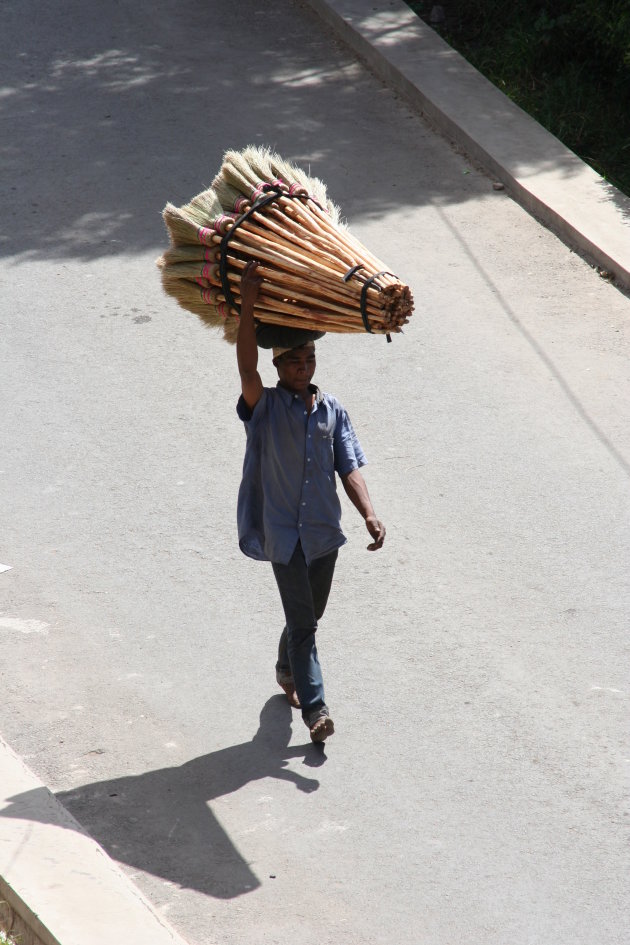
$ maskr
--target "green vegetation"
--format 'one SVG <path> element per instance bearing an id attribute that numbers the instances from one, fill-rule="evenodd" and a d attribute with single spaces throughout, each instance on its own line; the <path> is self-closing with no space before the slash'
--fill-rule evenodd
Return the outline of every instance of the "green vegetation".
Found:
<path id="1" fill-rule="evenodd" d="M 630 195 L 630 3 L 626 0 L 563 0 L 544 2 L 481 0 L 474 3 L 463 0 L 446 0 L 441 5 L 446 17 L 442 24 L 431 22 L 431 12 L 436 5 L 430 0 L 407 3 L 420 17 L 439 31 L 443 38 L 500 89 L 604 177 Z"/>

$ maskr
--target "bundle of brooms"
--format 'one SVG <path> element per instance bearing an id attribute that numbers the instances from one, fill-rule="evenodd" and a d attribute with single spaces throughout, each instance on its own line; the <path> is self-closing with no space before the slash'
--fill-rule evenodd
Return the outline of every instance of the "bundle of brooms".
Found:
<path id="1" fill-rule="evenodd" d="M 258 274 L 264 278 L 253 314 L 260 324 L 313 332 L 368 332 L 388 335 L 401 331 L 413 312 L 413 299 L 409 287 L 401 283 L 382 262 L 369 252 L 340 221 L 338 208 L 327 198 L 325 184 L 266 149 L 249 147 L 240 152 L 228 151 L 211 186 L 180 209 L 168 202 L 163 212 L 172 245 L 158 261 L 164 290 L 184 308 L 200 316 L 207 325 L 221 329 L 227 342 L 236 342 L 241 299 L 240 285 L 242 273 L 250 259 L 258 262 Z"/>

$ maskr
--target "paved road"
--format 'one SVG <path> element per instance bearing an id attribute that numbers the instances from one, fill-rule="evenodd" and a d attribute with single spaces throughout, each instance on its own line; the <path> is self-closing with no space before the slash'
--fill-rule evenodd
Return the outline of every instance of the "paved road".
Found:
<path id="1" fill-rule="evenodd" d="M 622 730 L 626 719 L 630 460 L 628 342 L 630 303 L 450 148 L 372 76 L 297 2 L 219 4 L 196 1 L 40 4 L 11 0 L 3 5 L 2 58 L 3 235 L 1 249 L 0 386 L 2 420 L 0 561 L 14 568 L 0 575 L 0 731 L 192 944 L 253 945 L 297 940 L 303 945 L 584 945 L 625 942 Z M 238 389 L 233 350 L 162 296 L 153 262 L 166 243 L 159 211 L 167 199 L 181 203 L 212 179 L 225 148 L 267 143 L 321 175 L 357 233 L 413 286 L 418 310 L 404 338 L 327 338 L 320 344 L 318 380 L 345 401 L 370 460 L 366 476 L 377 510 L 388 525 L 387 547 L 368 555 L 362 524 L 345 504 L 348 545 L 340 556 L 336 592 L 320 631 L 320 649 L 338 732 L 323 753 L 306 743 L 306 730 L 279 697 L 272 674 L 280 611 L 268 569 L 239 555 L 233 523 L 244 437 L 233 412 Z"/>

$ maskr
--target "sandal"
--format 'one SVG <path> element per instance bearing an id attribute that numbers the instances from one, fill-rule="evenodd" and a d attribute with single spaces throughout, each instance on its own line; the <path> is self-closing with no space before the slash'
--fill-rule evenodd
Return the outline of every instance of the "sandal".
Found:
<path id="1" fill-rule="evenodd" d="M 277 671 L 276 678 L 279 685 L 284 691 L 288 701 L 292 708 L 299 709 L 301 706 L 296 691 L 294 682 L 292 677 L 281 674 Z"/>
<path id="2" fill-rule="evenodd" d="M 309 730 L 311 739 L 314 743 L 320 743 L 326 740 L 326 738 L 334 733 L 334 724 L 328 713 L 327 707 L 315 710 L 303 718 Z"/>

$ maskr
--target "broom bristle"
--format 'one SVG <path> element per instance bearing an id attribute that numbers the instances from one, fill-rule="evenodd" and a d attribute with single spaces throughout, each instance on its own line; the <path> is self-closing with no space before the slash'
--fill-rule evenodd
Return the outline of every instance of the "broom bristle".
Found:
<path id="1" fill-rule="evenodd" d="M 216 263 L 216 248 L 205 246 L 196 242 L 195 244 L 185 244 L 174 246 L 164 252 L 160 258 L 156 261 L 156 265 L 161 268 L 181 263 L 192 262 L 198 262 L 200 266 L 206 263 Z"/>
<path id="2" fill-rule="evenodd" d="M 221 172 L 224 179 L 243 194 L 249 197 L 259 184 L 259 181 L 252 172 L 248 164 L 244 159 L 241 153 L 233 151 L 227 151 L 224 156 Z"/>
<path id="3" fill-rule="evenodd" d="M 229 343 L 235 345 L 237 340 L 239 323 L 237 319 L 233 318 L 224 319 L 223 326 L 223 331 L 224 339 Z"/>
<path id="4" fill-rule="evenodd" d="M 242 192 L 231 185 L 219 173 L 214 179 L 212 183 L 212 188 L 216 193 L 224 212 L 244 212 L 249 206 L 249 198 L 245 196 Z M 246 200 L 246 204 L 242 203 Z"/>
<path id="5" fill-rule="evenodd" d="M 181 210 L 193 219 L 199 221 L 199 225 L 204 226 L 211 226 L 215 218 L 220 215 L 223 211 L 220 201 L 215 193 L 212 189 L 208 189 L 198 194 L 186 205 Z"/>
<path id="6" fill-rule="evenodd" d="M 334 224 L 344 226 L 340 221 L 340 209 L 329 199 L 325 183 L 318 178 L 310 176 L 300 167 L 285 160 L 271 149 L 250 145 L 240 152 L 230 151 L 226 152 L 221 170 L 212 183 L 212 187 L 217 193 L 224 210 L 232 210 L 239 196 L 251 197 L 254 190 L 262 183 L 268 183 L 275 179 L 281 179 L 288 187 L 293 184 L 302 187 L 308 195 L 314 197 L 316 201 L 328 211 Z"/>
<path id="7" fill-rule="evenodd" d="M 238 332 L 238 319 L 231 317 L 226 318 L 218 309 L 214 301 L 205 302 L 202 296 L 202 287 L 186 280 L 163 278 L 162 283 L 165 292 L 176 300 L 180 307 L 199 317 L 208 328 L 222 330 L 224 339 L 231 344 L 236 344 Z M 216 290 L 206 289 L 203 293 L 208 300 L 216 298 Z"/>
<path id="8" fill-rule="evenodd" d="M 212 308 L 218 309 L 219 304 L 226 301 L 221 286 L 209 279 L 200 276 L 182 278 L 164 270 L 162 276 L 162 283 L 166 292 L 172 296 L 177 291 L 177 298 L 182 304 L 201 302 Z"/>
<path id="9" fill-rule="evenodd" d="M 195 196 L 192 201 L 179 209 L 168 203 L 163 212 L 163 217 L 173 243 L 177 245 L 194 243 L 209 244 L 211 240 L 211 235 L 208 231 L 222 232 L 226 221 L 220 202 L 211 188 Z M 218 220 L 223 215 L 223 222 Z"/>
<path id="10" fill-rule="evenodd" d="M 221 284 L 219 265 L 215 263 L 205 263 L 201 261 L 190 261 L 171 264 L 161 264 L 163 282 L 179 279 L 189 280 L 195 282 L 199 279 L 207 280 L 211 284 L 218 286 Z"/>
<path id="11" fill-rule="evenodd" d="M 270 149 L 251 145 L 241 151 L 243 159 L 249 165 L 252 174 L 256 177 L 258 181 L 270 182 L 274 176 L 270 159 L 271 153 Z"/>
<path id="12" fill-rule="evenodd" d="M 269 182 L 275 179 L 281 179 L 288 187 L 293 184 L 300 186 L 322 206 L 327 209 L 333 221 L 337 225 L 340 221 L 340 210 L 328 197 L 326 186 L 319 178 L 308 175 L 302 168 L 284 159 L 271 149 L 250 145 L 241 151 L 241 156 L 248 164 L 250 168 L 249 178 L 257 181 Z"/>
<path id="13" fill-rule="evenodd" d="M 278 154 L 272 153 L 269 158 L 273 174 L 285 181 L 288 185 L 297 184 L 303 187 L 309 195 L 314 197 L 319 204 L 328 210 L 335 224 L 339 223 L 340 210 L 328 197 L 326 186 L 319 178 L 310 176 L 300 167 L 283 159 Z"/>
<path id="14" fill-rule="evenodd" d="M 277 153 L 273 153 L 270 157 L 270 162 L 273 174 L 284 181 L 287 185 L 296 184 L 301 185 L 308 193 L 310 182 L 308 178 L 300 168 L 290 162 L 283 159 Z"/>
<path id="15" fill-rule="evenodd" d="M 174 245 L 187 244 L 198 242 L 198 225 L 183 213 L 182 209 L 175 207 L 173 204 L 167 203 L 162 215 L 171 239 Z"/>

